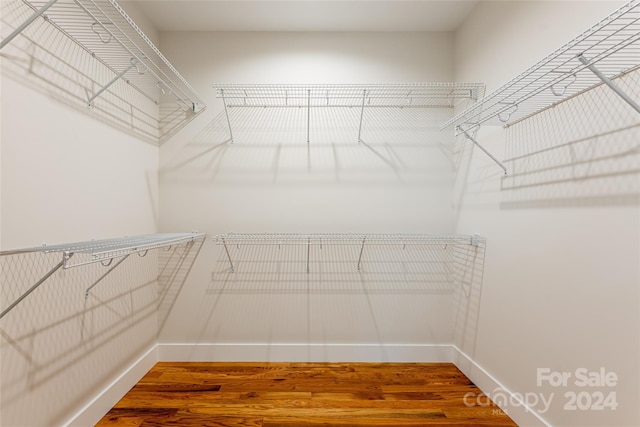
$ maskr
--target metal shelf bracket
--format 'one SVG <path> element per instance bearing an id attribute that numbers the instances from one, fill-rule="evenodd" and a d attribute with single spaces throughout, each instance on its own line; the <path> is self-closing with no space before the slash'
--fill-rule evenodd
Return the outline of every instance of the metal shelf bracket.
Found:
<path id="1" fill-rule="evenodd" d="M 226 119 L 228 126 L 230 137 L 230 142 L 233 143 L 234 141 L 232 129 L 229 117 L 228 108 L 226 100 L 224 93 L 224 89 L 221 89 L 220 93 L 223 101 Z"/>
<path id="2" fill-rule="evenodd" d="M 504 174 L 507 175 L 507 169 L 502 162 L 501 162 L 487 150 L 472 137 L 468 132 L 468 131 L 463 129 L 459 126 L 457 126 L 458 130 L 469 140 L 475 145 L 492 160 L 499 166 L 504 170 Z"/>
<path id="3" fill-rule="evenodd" d="M 129 65 L 125 69 L 121 71 L 110 81 L 100 89 L 88 99 L 88 106 L 91 107 L 94 100 L 110 87 L 112 85 L 124 76 L 128 72 L 139 64 L 139 62 L 136 58 L 132 58 Z M 144 71 L 140 72 L 138 69 L 139 74 L 144 74 Z"/>
<path id="4" fill-rule="evenodd" d="M 16 306 L 30 294 L 41 285 L 54 274 L 54 273 L 65 265 L 67 260 L 73 256 L 73 253 L 64 253 L 63 259 L 25 292 L 5 309 L 0 315 L 0 319 L 4 317 L 7 314 Z"/>
<path id="5" fill-rule="evenodd" d="M 640 105 L 618 86 L 605 75 L 586 58 L 585 58 L 583 54 L 578 54 L 577 59 L 584 65 L 604 83 L 633 108 L 640 113 Z"/>
<path id="6" fill-rule="evenodd" d="M 222 240 L 227 257 L 230 265 L 231 271 L 233 273 L 235 273 L 235 269 L 229 252 L 226 242 L 224 238 L 222 238 Z"/>
<path id="7" fill-rule="evenodd" d="M 362 241 L 359 257 L 357 265 L 357 271 L 360 272 L 361 270 L 361 262 L 365 244 L 366 238 L 365 236 Z"/>
<path id="8" fill-rule="evenodd" d="M 127 254 L 113 266 L 107 271 L 90 286 L 85 290 L 85 298 L 88 298 L 91 290 L 92 289 L 107 276 L 123 262 L 131 255 Z"/>
<path id="9" fill-rule="evenodd" d="M 358 135 L 358 142 L 361 143 L 362 141 L 361 137 L 362 129 L 363 117 L 364 113 L 365 103 L 367 91 L 365 88 L 363 91 L 362 104 L 360 113 L 360 117 Z"/>
<path id="10" fill-rule="evenodd" d="M 91 285 L 85 291 L 85 299 L 89 296 L 91 290 L 133 253 L 137 254 L 142 257 L 146 256 L 149 250 L 168 247 L 183 243 L 187 246 L 192 245 L 196 239 L 205 237 L 205 233 L 165 233 L 110 239 L 54 245 L 4 251 L 0 251 L 0 256 L 14 255 L 39 252 L 44 253 L 62 253 L 62 260 L 18 298 L 0 313 L 0 319 L 3 317 L 61 268 L 66 269 L 94 263 L 101 263 L 104 267 L 109 267 L 115 258 L 123 257 Z M 71 258 L 76 254 L 90 255 L 91 259 L 87 261 L 80 260 L 75 263 L 70 262 Z"/>
<path id="11" fill-rule="evenodd" d="M 310 142 L 310 119 L 311 99 L 311 91 L 309 88 L 307 91 L 307 144 L 311 143 Z"/>
<path id="12" fill-rule="evenodd" d="M 0 49 L 1 49 L 10 42 L 25 29 L 39 17 L 48 9 L 54 4 L 55 4 L 57 0 L 51 0 L 44 5 L 37 11 L 32 15 L 23 23 L 19 26 L 10 34 L 4 39 L 0 43 Z"/>

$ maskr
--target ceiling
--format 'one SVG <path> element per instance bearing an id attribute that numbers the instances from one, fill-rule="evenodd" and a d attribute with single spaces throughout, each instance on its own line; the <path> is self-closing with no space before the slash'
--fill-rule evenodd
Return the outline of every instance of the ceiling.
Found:
<path id="1" fill-rule="evenodd" d="M 139 11 L 146 16 L 158 31 L 452 31 L 457 29 L 478 1 L 450 0 L 287 0 L 283 1 L 263 0 L 229 0 L 225 1 L 211 0 L 130 0 Z"/>

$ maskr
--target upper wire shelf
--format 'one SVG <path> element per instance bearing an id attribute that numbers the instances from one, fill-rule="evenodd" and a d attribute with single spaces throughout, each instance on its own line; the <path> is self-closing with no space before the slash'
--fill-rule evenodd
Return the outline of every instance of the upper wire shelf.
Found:
<path id="1" fill-rule="evenodd" d="M 461 100 L 477 99 L 484 85 L 471 83 L 402 83 L 398 84 L 316 84 L 312 85 L 280 84 L 214 84 L 217 96 L 226 100 L 228 107 L 363 107 L 393 107 L 406 108 L 453 107 Z"/>
<path id="2" fill-rule="evenodd" d="M 109 261 L 115 258 L 129 255 L 134 253 L 145 254 L 149 250 L 191 242 L 205 235 L 201 233 L 159 233 L 157 234 L 143 235 L 110 239 L 97 240 L 55 245 L 45 245 L 38 247 L 4 251 L 0 251 L 0 256 L 34 252 L 51 253 L 63 253 L 63 269 L 91 263 Z M 90 255 L 90 260 L 81 262 L 72 262 L 70 257 L 75 254 L 83 254 Z"/>
<path id="3" fill-rule="evenodd" d="M 255 245 L 305 245 L 309 244 L 318 245 L 358 245 L 365 241 L 367 245 L 415 245 L 444 244 L 477 245 L 479 237 L 475 235 L 447 234 L 374 234 L 338 233 L 313 233 L 309 234 L 289 233 L 228 233 L 215 236 L 216 244 L 240 245 L 244 244 Z"/>
<path id="4" fill-rule="evenodd" d="M 3 11 L 6 16 L 3 20 L 2 40 L 0 44 L 0 50 L 37 20 L 43 19 L 61 32 L 87 52 L 112 73 L 112 80 L 102 82 L 102 87 L 96 86 L 87 96 L 86 102 L 90 107 L 109 87 L 121 79 L 141 95 L 157 106 L 175 103 L 179 110 L 196 113 L 205 108 L 204 102 L 185 79 L 164 56 L 115 0 L 51 0 L 47 2 L 38 0 L 12 0 Z"/>
<path id="5" fill-rule="evenodd" d="M 268 124 L 281 122 L 288 132 L 306 132 L 306 142 L 326 138 L 326 132 L 340 122 L 344 134 L 341 138 L 357 138 L 357 142 L 363 142 L 363 134 L 372 129 L 398 130 L 400 121 L 403 128 L 425 128 L 435 124 L 434 129 L 438 130 L 443 121 L 453 116 L 455 110 L 465 108 L 484 94 L 484 85 L 476 83 L 398 83 L 394 84 L 314 84 L 310 85 L 282 84 L 213 84 L 217 97 L 222 99 L 231 142 L 234 142 L 234 127 L 241 131 L 256 128 L 264 129 Z M 264 115 L 257 111 L 271 107 L 278 111 L 289 108 L 285 118 L 278 120 L 273 116 L 265 123 Z M 244 112 L 231 115 L 232 109 Z"/>
<path id="6" fill-rule="evenodd" d="M 527 70 L 446 122 L 442 128 L 452 126 L 461 127 L 460 131 L 471 131 L 483 123 L 509 125 L 563 101 L 603 82 L 607 83 L 602 77 L 612 79 L 636 69 L 640 64 L 640 3 L 636 0 L 632 0 Z M 638 109 L 636 102 L 627 100 L 634 108 Z"/>

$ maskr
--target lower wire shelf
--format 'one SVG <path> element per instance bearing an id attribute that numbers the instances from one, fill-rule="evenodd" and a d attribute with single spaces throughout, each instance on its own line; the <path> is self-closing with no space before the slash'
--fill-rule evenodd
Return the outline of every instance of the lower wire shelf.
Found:
<path id="1" fill-rule="evenodd" d="M 111 267 L 104 274 L 85 291 L 85 297 L 89 296 L 89 291 L 131 255 L 135 253 L 144 258 L 149 250 L 161 248 L 169 248 L 175 245 L 192 245 L 197 239 L 204 238 L 205 233 L 163 233 L 108 239 L 53 245 L 4 251 L 0 251 L 0 256 L 5 256 L 29 253 L 62 253 L 62 260 L 57 264 L 25 292 L 0 313 L 0 320 L 36 289 L 61 268 L 65 269 L 99 262 L 106 267 Z M 75 262 L 78 258 L 72 258 L 77 254 L 84 254 L 90 258 Z M 112 265 L 115 258 L 121 258 L 116 264 Z"/>
<path id="2" fill-rule="evenodd" d="M 324 246 L 333 246 L 338 245 L 351 246 L 355 249 L 353 253 L 353 261 L 357 272 L 361 271 L 365 246 L 396 246 L 404 249 L 411 246 L 417 247 L 432 246 L 479 246 L 483 238 L 477 235 L 447 234 L 380 234 L 322 233 L 303 234 L 291 233 L 228 233 L 215 236 L 215 243 L 223 246 L 232 273 L 236 273 L 236 266 L 229 248 L 234 246 L 238 248 L 242 245 L 253 246 L 275 245 L 279 247 L 291 245 L 306 246 L 305 253 L 306 273 L 310 272 L 311 247 L 316 247 L 320 249 Z"/>

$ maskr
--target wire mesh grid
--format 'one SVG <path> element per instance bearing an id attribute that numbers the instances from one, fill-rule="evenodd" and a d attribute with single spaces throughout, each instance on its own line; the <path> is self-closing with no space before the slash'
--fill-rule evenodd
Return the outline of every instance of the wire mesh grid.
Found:
<path id="1" fill-rule="evenodd" d="M 270 85 L 214 84 L 217 96 L 226 100 L 228 107 L 361 107 L 375 107 L 422 108 L 437 107 L 450 108 L 469 99 L 477 99 L 482 88 L 482 84 L 466 83 L 406 83 L 402 84 L 338 84 L 292 85 L 278 84 Z"/>
<path id="2" fill-rule="evenodd" d="M 58 0 L 5 47 L 2 52 L 9 57 L 17 57 L 30 73 L 38 65 L 42 80 L 50 80 L 47 90 L 53 87 L 67 100 L 89 105 L 108 121 L 133 130 L 155 141 L 161 141 L 194 116 L 193 112 L 200 112 L 206 106 L 189 84 L 166 59 L 114 0 Z M 40 1 L 12 0 L 2 3 L 2 39 L 7 40 L 11 32 L 25 22 L 48 2 Z"/>
<path id="3" fill-rule="evenodd" d="M 611 78 L 623 75 L 639 65 L 640 51 L 640 2 L 632 0 L 536 64 L 445 123 L 442 127 L 457 126 L 471 128 L 482 123 L 497 124 L 511 124 L 565 100 L 601 83 L 600 79 L 588 69 L 588 65 L 594 65 L 605 75 Z M 580 61 L 581 56 L 588 64 Z"/>
<path id="4" fill-rule="evenodd" d="M 637 204 L 640 200 L 640 116 L 606 86 L 598 86 L 556 107 L 509 127 L 506 131 L 506 162 L 511 173 L 501 180 L 501 191 L 503 198 L 503 206 L 513 208 L 529 206 L 553 206 L 595 204 L 620 205 Z M 617 84 L 631 96 L 640 99 L 640 68 L 616 79 Z"/>
<path id="5" fill-rule="evenodd" d="M 108 260 L 134 253 L 145 255 L 148 250 L 191 242 L 205 235 L 201 233 L 158 233 L 156 234 L 135 236 L 111 239 L 94 240 L 90 241 L 55 245 L 45 245 L 38 247 L 5 251 L 0 252 L 0 256 L 14 255 L 19 253 L 40 252 L 49 253 L 82 254 L 89 255 L 90 259 L 78 257 L 65 259 L 64 267 L 66 268 Z"/>
<path id="6" fill-rule="evenodd" d="M 38 419 L 38 412 L 66 418 L 68 399 L 82 399 L 92 392 L 93 382 L 83 383 L 74 380 L 79 377 L 92 377 L 99 383 L 112 377 L 113 370 L 135 357 L 155 340 L 156 322 L 155 317 L 157 300 L 156 281 L 158 268 L 157 257 L 150 256 L 134 261 L 129 259 L 105 278 L 85 298 L 85 289 L 100 278 L 108 268 L 94 264 L 81 269 L 59 270 L 2 320 L 0 346 L 2 357 L 1 371 L 3 391 L 3 423 L 12 424 L 15 414 L 19 414 L 20 424 L 41 425 L 44 421 Z M 0 257 L 0 299 L 3 307 L 22 293 L 60 260 L 56 254 L 34 253 L 22 253 Z M 26 394 L 42 401 L 41 411 L 30 411 L 34 400 L 22 399 Z M 114 351 L 103 351 L 105 346 L 113 346 Z M 65 393 L 59 393 L 60 387 L 64 389 Z"/>
<path id="7" fill-rule="evenodd" d="M 478 239 L 478 246 L 456 246 L 452 251 L 452 280 L 454 291 L 454 299 L 453 308 L 454 316 L 453 339 L 456 346 L 470 356 L 475 354 L 475 344 L 477 339 L 484 271 L 484 263 L 487 243 L 485 239 Z"/>
<path id="8" fill-rule="evenodd" d="M 216 244 L 240 245 L 242 244 L 253 245 L 351 245 L 364 243 L 368 245 L 391 245 L 395 246 L 441 244 L 465 244 L 472 245 L 475 241 L 476 237 L 470 235 L 452 234 L 389 234 L 375 233 L 371 234 L 357 233 L 312 233 L 308 234 L 294 233 L 228 233 L 215 236 Z"/>
<path id="9" fill-rule="evenodd" d="M 405 239 L 396 235 L 391 238 L 387 235 L 342 235 L 246 234 L 237 239 L 218 236 L 217 242 L 224 247 L 220 252 L 212 278 L 210 293 L 398 293 L 451 294 L 454 289 L 454 256 L 462 247 L 470 246 L 470 236 L 430 236 L 429 240 L 423 235 L 404 235 Z"/>
<path id="10" fill-rule="evenodd" d="M 159 330 L 162 331 L 180 291 L 181 291 L 206 240 L 203 236 L 192 241 L 184 245 L 173 246 L 165 250 L 158 251 L 159 257 L 158 286 L 158 320 Z"/>
<path id="11" fill-rule="evenodd" d="M 231 139 L 235 141 L 249 142 L 287 138 L 293 142 L 326 143 L 363 141 L 374 142 L 384 140 L 397 141 L 418 140 L 422 142 L 434 139 L 434 133 L 439 132 L 442 123 L 450 118 L 454 112 L 471 104 L 483 94 L 484 85 L 471 83 L 406 83 L 402 84 L 366 84 L 268 85 L 214 84 L 218 98 L 223 101 Z"/>

